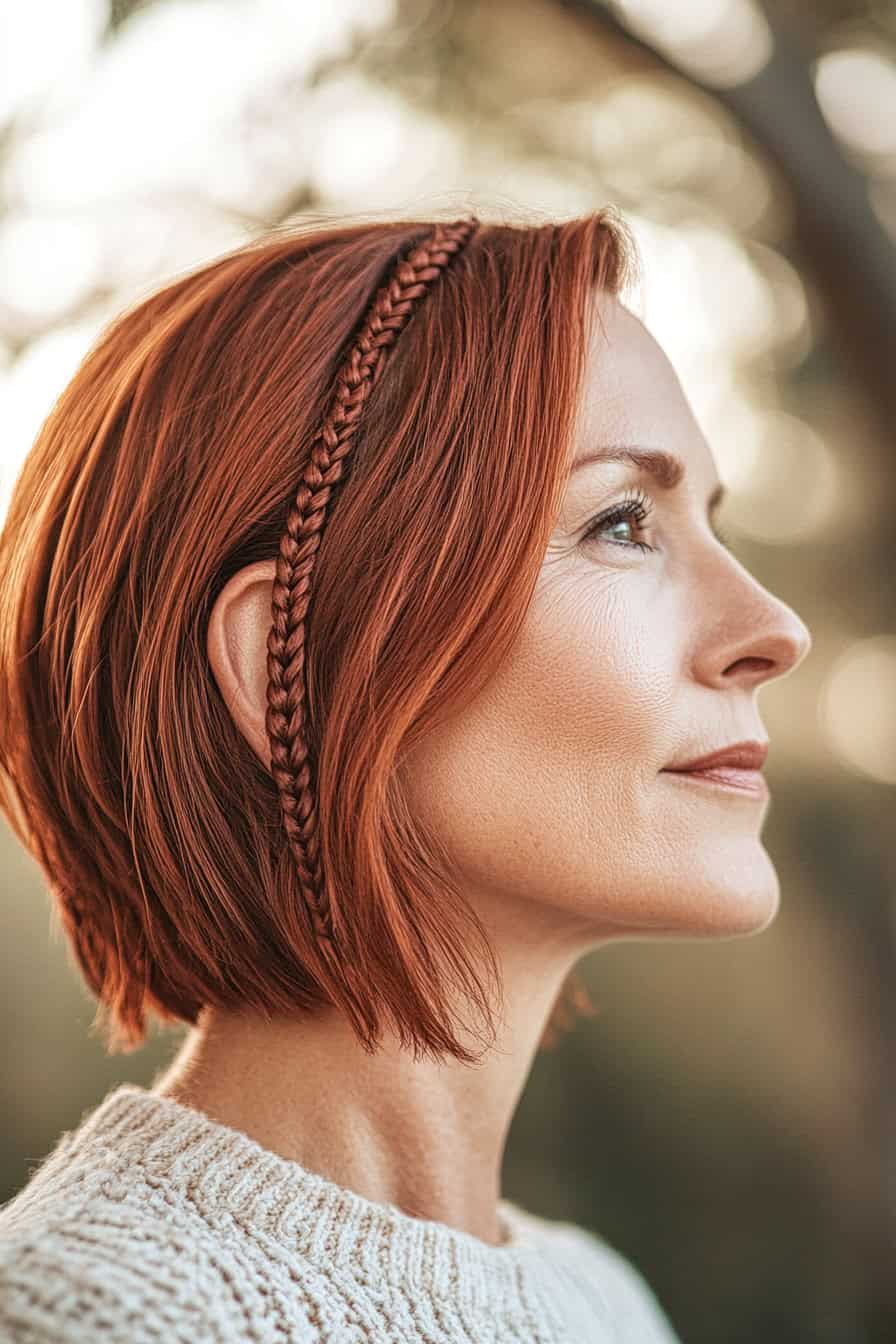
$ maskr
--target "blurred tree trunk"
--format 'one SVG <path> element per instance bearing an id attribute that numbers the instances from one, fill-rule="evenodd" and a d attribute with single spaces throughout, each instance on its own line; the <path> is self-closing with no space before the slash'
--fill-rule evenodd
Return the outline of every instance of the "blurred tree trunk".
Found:
<path id="1" fill-rule="evenodd" d="M 794 213 L 794 245 L 809 268 L 831 316 L 830 335 L 879 414 L 883 442 L 891 438 L 896 414 L 896 384 L 893 354 L 896 337 L 896 249 L 870 206 L 865 175 L 844 158 L 823 117 L 815 97 L 809 62 L 796 34 L 766 16 L 774 38 L 772 58 L 752 80 L 730 88 L 715 88 L 676 64 L 673 58 L 624 26 L 602 0 L 554 0 L 560 7 L 576 12 L 618 41 L 635 47 L 655 63 L 683 79 L 723 106 L 778 170 L 791 193 Z"/>

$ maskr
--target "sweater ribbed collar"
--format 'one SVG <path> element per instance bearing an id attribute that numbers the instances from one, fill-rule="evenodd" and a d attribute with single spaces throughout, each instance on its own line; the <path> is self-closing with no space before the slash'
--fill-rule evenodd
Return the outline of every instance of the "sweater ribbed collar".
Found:
<path id="1" fill-rule="evenodd" d="M 384 1279 L 408 1292 L 447 1296 L 466 1305 L 518 1310 L 528 1293 L 527 1279 L 544 1263 L 545 1237 L 551 1226 L 505 1198 L 498 1201 L 498 1215 L 507 1240 L 496 1246 L 442 1222 L 411 1216 L 392 1203 L 378 1203 L 271 1151 L 243 1133 L 181 1102 L 129 1082 L 114 1089 L 67 1138 L 66 1162 L 102 1150 L 102 1160 L 137 1178 L 142 1172 L 163 1183 L 168 1193 L 189 1202 L 213 1227 L 232 1217 L 244 1231 L 275 1239 L 286 1252 L 300 1255 L 326 1275 L 345 1270 L 374 1284 Z"/>

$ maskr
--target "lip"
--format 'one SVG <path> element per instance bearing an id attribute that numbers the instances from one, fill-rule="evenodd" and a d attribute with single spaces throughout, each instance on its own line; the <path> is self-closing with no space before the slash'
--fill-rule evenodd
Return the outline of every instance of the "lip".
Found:
<path id="1" fill-rule="evenodd" d="M 745 772 L 755 772 L 761 769 L 765 762 L 768 752 L 768 742 L 752 740 L 732 744 L 713 752 L 678 765 L 666 767 L 669 773 L 693 773 L 722 768 Z"/>
<path id="2" fill-rule="evenodd" d="M 768 742 L 752 740 L 735 743 L 681 765 L 667 767 L 664 772 L 676 775 L 702 785 L 719 787 L 756 798 L 766 798 L 770 795 L 767 783 L 760 771 L 768 753 Z"/>
<path id="3" fill-rule="evenodd" d="M 664 772 L 683 780 L 695 783 L 702 787 L 707 786 L 724 789 L 747 795 L 753 798 L 763 799 L 769 796 L 768 785 L 760 770 L 736 768 L 729 766 L 718 766 L 710 770 L 668 770 Z"/>

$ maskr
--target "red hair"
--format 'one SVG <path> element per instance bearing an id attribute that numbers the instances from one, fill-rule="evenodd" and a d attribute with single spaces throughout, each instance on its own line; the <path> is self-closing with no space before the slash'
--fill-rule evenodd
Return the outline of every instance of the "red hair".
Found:
<path id="1" fill-rule="evenodd" d="M 316 557 L 305 651 L 308 749 L 316 764 L 317 824 L 331 907 L 337 905 L 341 967 L 325 957 L 306 917 L 274 780 L 234 724 L 211 673 L 205 639 L 210 610 L 228 578 L 251 562 L 276 558 L 287 515 L 355 330 L 397 259 L 434 228 L 433 221 L 328 222 L 278 229 L 165 285 L 107 325 L 53 406 L 15 481 L 0 539 L 0 808 L 46 875 L 62 925 L 105 1020 L 107 1050 L 128 1052 L 145 1040 L 147 1012 L 194 1024 L 204 1004 L 296 1014 L 330 1003 L 345 1008 L 365 1049 L 372 1050 L 387 1022 L 415 1050 L 475 1062 L 456 1032 L 455 999 L 460 993 L 493 1029 L 491 986 L 500 994 L 499 968 L 481 921 L 456 884 L 449 855 L 403 803 L 401 764 L 404 751 L 475 697 L 508 654 L 523 623 L 566 487 L 594 290 L 619 293 L 638 266 L 634 239 L 610 208 L 562 224 L 482 224 L 416 307 L 363 406 L 345 482 L 330 509 Z"/>

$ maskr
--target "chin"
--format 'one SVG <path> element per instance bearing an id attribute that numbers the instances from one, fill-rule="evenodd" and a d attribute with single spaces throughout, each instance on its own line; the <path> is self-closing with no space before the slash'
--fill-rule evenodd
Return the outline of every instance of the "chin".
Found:
<path id="1" fill-rule="evenodd" d="M 777 872 L 761 842 L 754 838 L 728 847 L 717 844 L 690 853 L 685 864 L 676 866 L 677 871 L 642 875 L 637 902 L 620 901 L 615 907 L 613 923 L 616 933 L 625 928 L 625 936 L 700 938 L 735 938 L 761 933 L 771 924 L 780 909 L 780 890 Z"/>
<path id="2" fill-rule="evenodd" d="M 696 937 L 718 938 L 747 936 L 763 932 L 775 920 L 780 904 L 780 887 L 777 873 L 765 849 L 754 840 L 747 852 L 738 857 L 731 855 L 727 863 L 719 865 L 713 882 L 713 865 L 704 870 L 700 883 L 688 891 L 684 906 L 681 932 Z"/>
<path id="3" fill-rule="evenodd" d="M 705 928 L 705 937 L 727 938 L 743 937 L 761 933 L 772 923 L 778 912 L 779 898 L 777 892 L 767 893 L 752 892 L 745 896 L 733 895 L 730 901 L 719 908 L 718 915 Z"/>
<path id="4" fill-rule="evenodd" d="M 593 931 L 602 943 L 618 937 L 644 939 L 682 938 L 693 939 L 720 939 L 744 937 L 761 933 L 771 924 L 778 912 L 780 899 L 777 877 L 769 865 L 771 876 L 762 881 L 733 883 L 730 879 L 720 880 L 711 887 L 683 883 L 677 890 L 671 889 L 667 877 L 662 880 L 663 901 L 639 899 L 636 907 L 624 911 L 620 903 L 615 905 L 612 918 L 607 920 L 605 908 L 595 914 Z"/>

